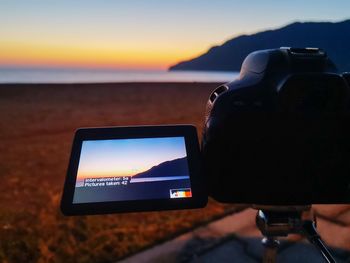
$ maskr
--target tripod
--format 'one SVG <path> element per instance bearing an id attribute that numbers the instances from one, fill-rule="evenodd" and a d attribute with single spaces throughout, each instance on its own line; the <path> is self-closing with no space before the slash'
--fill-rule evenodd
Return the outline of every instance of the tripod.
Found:
<path id="1" fill-rule="evenodd" d="M 310 243 L 312 243 L 321 253 L 326 262 L 331 263 L 335 263 L 335 260 L 322 240 L 316 229 L 316 218 L 312 215 L 311 206 L 292 206 L 288 207 L 270 206 L 265 206 L 253 205 L 253 208 L 258 210 L 256 218 L 256 225 L 263 235 L 262 244 L 265 249 L 263 257 L 263 263 L 272 263 L 276 262 L 277 251 L 280 243 L 279 242 L 278 237 L 288 236 L 290 234 L 300 234 L 306 237 Z"/>

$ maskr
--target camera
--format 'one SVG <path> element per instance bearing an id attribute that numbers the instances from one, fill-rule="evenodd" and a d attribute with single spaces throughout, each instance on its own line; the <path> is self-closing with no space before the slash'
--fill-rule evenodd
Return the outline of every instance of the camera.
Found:
<path id="1" fill-rule="evenodd" d="M 202 144 L 203 172 L 207 178 L 209 195 L 221 202 L 267 205 L 302 205 L 320 203 L 350 203 L 350 161 L 349 96 L 349 74 L 339 74 L 335 66 L 323 50 L 316 48 L 281 48 L 253 52 L 244 60 L 239 77 L 235 80 L 219 87 L 211 94 L 207 105 Z"/>
<path id="2" fill-rule="evenodd" d="M 205 207 L 209 195 L 220 202 L 273 206 L 305 206 L 317 203 L 350 203 L 350 141 L 349 88 L 350 74 L 339 72 L 323 50 L 315 48 L 281 48 L 252 52 L 244 61 L 238 78 L 215 89 L 209 98 L 206 109 L 203 134 L 200 150 L 196 128 L 190 125 L 114 127 L 79 129 L 75 135 L 61 202 L 61 210 L 66 215 L 101 214 L 106 213 L 196 208 Z"/>

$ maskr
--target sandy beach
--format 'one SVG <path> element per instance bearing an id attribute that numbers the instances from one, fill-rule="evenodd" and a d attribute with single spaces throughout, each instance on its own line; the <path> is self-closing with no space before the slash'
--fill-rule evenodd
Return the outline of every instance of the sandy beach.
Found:
<path id="1" fill-rule="evenodd" d="M 196 124 L 200 136 L 202 127 L 206 101 L 213 89 L 219 85 L 218 83 L 112 83 L 110 84 L 52 84 L 0 85 L 0 262 L 112 262 L 170 239 L 194 228 L 238 210 L 237 206 L 219 204 L 211 200 L 205 209 L 178 211 L 120 214 L 96 216 L 72 217 L 64 217 L 59 210 L 59 205 L 75 128 L 84 127 L 165 124 Z M 340 236 L 331 231 L 332 227 L 322 223 L 323 217 L 338 223 L 337 211 L 348 211 L 349 206 L 323 206 L 316 208 L 320 220 L 320 230 L 330 245 L 347 249 L 349 245 L 347 231 Z"/>
<path id="2" fill-rule="evenodd" d="M 146 213 L 67 218 L 62 216 L 59 210 L 59 204 L 74 132 L 78 127 L 166 124 L 196 124 L 200 135 L 206 102 L 213 89 L 219 85 L 215 83 L 113 83 L 107 84 L 52 84 L 0 85 L 0 190 L 1 194 L 0 205 L 0 261 L 7 259 L 18 262 L 35 262 L 39 260 L 61 262 L 112 261 L 176 235 L 197 225 L 221 216 L 235 208 L 210 201 L 208 208 L 192 211 L 176 211 L 157 213 Z"/>

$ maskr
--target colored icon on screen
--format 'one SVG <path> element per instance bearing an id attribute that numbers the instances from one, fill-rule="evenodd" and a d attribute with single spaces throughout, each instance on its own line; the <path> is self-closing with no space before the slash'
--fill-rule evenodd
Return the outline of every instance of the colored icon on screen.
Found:
<path id="1" fill-rule="evenodd" d="M 170 198 L 185 198 L 192 197 L 192 193 L 190 188 L 185 188 L 183 189 L 170 189 Z"/>

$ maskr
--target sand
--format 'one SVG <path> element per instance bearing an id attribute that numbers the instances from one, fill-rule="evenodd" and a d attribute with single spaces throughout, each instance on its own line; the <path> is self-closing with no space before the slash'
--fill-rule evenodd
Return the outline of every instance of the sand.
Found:
<path id="1" fill-rule="evenodd" d="M 213 89 L 219 85 L 214 83 L 117 83 L 119 84 L 13 85 L 0 85 L 0 246 L 0 262 L 111 262 L 173 237 L 194 227 L 234 211 L 237 207 L 219 204 L 211 200 L 205 209 L 181 211 L 139 213 L 80 217 L 64 217 L 59 210 L 59 204 L 74 132 L 78 127 L 87 127 L 164 124 L 196 124 L 200 136 L 202 127 L 206 101 Z M 347 248 L 348 232 L 337 231 L 331 232 L 333 228 L 322 226 L 322 219 L 319 227 L 329 233 L 324 233 L 331 245 Z M 330 207 L 322 206 L 316 209 L 321 216 L 327 215 L 332 219 L 339 218 L 331 213 L 335 211 L 349 211 L 349 206 Z M 342 212 L 342 216 L 349 215 Z"/>
<path id="2" fill-rule="evenodd" d="M 201 131 L 206 102 L 212 90 L 220 84 L 213 83 L 120 83 L 116 84 L 10 85 L 0 85 L 0 190 L 1 194 L 0 205 L 0 260 L 30 262 L 54 260 L 56 262 L 112 261 L 175 235 L 192 227 L 220 216 L 232 210 L 232 206 L 226 206 L 211 202 L 206 209 L 190 211 L 180 211 L 84 217 L 63 217 L 59 210 L 59 204 L 74 132 L 78 127 L 166 124 L 194 124 Z"/>

